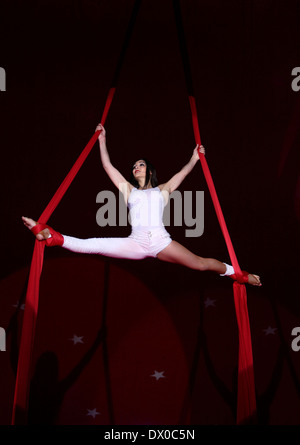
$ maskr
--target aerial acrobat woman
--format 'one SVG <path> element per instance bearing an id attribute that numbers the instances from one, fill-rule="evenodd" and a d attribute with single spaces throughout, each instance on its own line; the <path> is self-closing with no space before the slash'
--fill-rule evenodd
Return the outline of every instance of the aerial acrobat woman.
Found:
<path id="1" fill-rule="evenodd" d="M 153 165 L 145 159 L 138 159 L 132 167 L 131 177 L 129 181 L 111 164 L 106 144 L 106 131 L 100 123 L 95 130 L 100 132 L 99 139 L 101 161 L 104 169 L 115 186 L 120 190 L 129 209 L 130 213 L 132 229 L 131 234 L 127 237 L 81 239 L 61 234 L 50 227 L 39 223 L 30 218 L 22 217 L 23 222 L 27 228 L 31 230 L 39 241 L 45 241 L 48 246 L 61 246 L 66 249 L 74 252 L 90 254 L 97 254 L 117 258 L 139 260 L 149 257 L 155 257 L 163 261 L 179 264 L 195 270 L 215 272 L 222 276 L 229 276 L 236 280 L 235 272 L 232 266 L 212 258 L 202 258 L 172 239 L 170 235 L 166 230 L 163 223 L 163 211 L 169 195 L 178 188 L 184 179 L 192 170 L 199 159 L 198 147 L 201 153 L 206 154 L 203 146 L 196 146 L 188 163 L 167 182 L 159 185 L 156 176 L 156 171 Z M 243 282 L 256 286 L 261 286 L 260 276 L 242 271 Z"/>

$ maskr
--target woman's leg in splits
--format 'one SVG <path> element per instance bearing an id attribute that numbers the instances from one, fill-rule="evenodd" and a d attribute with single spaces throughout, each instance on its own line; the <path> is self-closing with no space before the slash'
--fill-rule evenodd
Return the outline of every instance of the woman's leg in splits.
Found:
<path id="1" fill-rule="evenodd" d="M 121 238 L 95 238 L 81 239 L 69 236 L 59 234 L 62 240 L 61 246 L 65 249 L 78 253 L 103 255 L 109 257 L 126 259 L 137 260 L 143 259 L 147 256 L 144 249 L 132 239 L 127 237 Z M 46 240 L 50 237 L 50 230 L 45 228 L 35 235 L 39 241 Z M 26 227 L 31 230 L 36 224 L 36 222 L 30 218 L 22 217 L 23 222 Z M 52 233 L 54 233 L 53 229 L 51 229 Z"/>
<path id="2" fill-rule="evenodd" d="M 213 271 L 221 275 L 226 273 L 227 268 L 225 264 L 215 259 L 211 258 L 204 258 L 197 255 L 193 253 L 183 246 L 176 241 L 172 241 L 165 249 L 158 253 L 157 258 L 163 261 L 179 264 L 195 270 L 204 271 Z M 261 284 L 259 275 L 248 274 L 248 280 L 249 284 L 260 286 Z"/>

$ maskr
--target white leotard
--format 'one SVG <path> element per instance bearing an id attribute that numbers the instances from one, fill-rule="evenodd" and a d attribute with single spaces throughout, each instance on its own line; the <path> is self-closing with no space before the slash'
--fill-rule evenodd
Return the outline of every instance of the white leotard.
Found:
<path id="1" fill-rule="evenodd" d="M 166 230 L 163 224 L 163 213 L 165 204 L 165 200 L 160 188 L 156 187 L 151 189 L 139 190 L 133 187 L 128 200 L 129 216 L 132 229 L 130 236 L 126 238 L 90 238 L 84 240 L 64 235 L 64 243 L 62 247 L 72 251 L 81 253 L 98 254 L 112 257 L 128 259 L 142 259 L 148 257 L 154 257 L 172 242 L 170 235 Z"/>
<path id="2" fill-rule="evenodd" d="M 155 188 L 140 190 L 133 188 L 128 200 L 129 215 L 133 233 L 134 232 L 141 231 L 150 231 L 158 229 L 164 229 L 163 220 L 163 213 L 165 204 L 163 196 L 159 188 L 155 186 Z"/>

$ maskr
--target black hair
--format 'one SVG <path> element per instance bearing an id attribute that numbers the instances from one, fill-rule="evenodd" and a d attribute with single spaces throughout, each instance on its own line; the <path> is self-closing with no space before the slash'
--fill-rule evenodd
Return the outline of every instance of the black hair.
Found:
<path id="1" fill-rule="evenodd" d="M 157 187 L 158 183 L 155 167 L 145 158 L 143 157 L 139 159 L 143 160 L 146 164 L 146 171 L 145 186 L 147 186 L 150 179 L 150 183 L 153 188 Z M 137 180 L 135 178 L 133 174 L 133 171 L 131 171 L 131 174 L 129 182 L 135 187 L 138 189 L 139 188 L 139 184 Z"/>

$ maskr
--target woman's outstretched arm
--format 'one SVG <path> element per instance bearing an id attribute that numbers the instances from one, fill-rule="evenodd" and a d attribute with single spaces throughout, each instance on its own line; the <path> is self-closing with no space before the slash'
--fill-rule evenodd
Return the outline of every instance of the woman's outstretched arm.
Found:
<path id="1" fill-rule="evenodd" d="M 103 126 L 100 123 L 95 130 L 101 130 L 98 138 L 100 149 L 100 155 L 102 164 L 104 169 L 113 183 L 123 194 L 126 202 L 130 192 L 133 186 L 129 183 L 121 173 L 112 165 L 107 148 L 106 143 L 106 132 Z"/>
<path id="2" fill-rule="evenodd" d="M 182 182 L 185 178 L 192 170 L 199 159 L 198 151 L 199 145 L 197 145 L 194 150 L 191 158 L 187 164 L 176 174 L 167 182 L 159 186 L 161 190 L 166 190 L 170 194 L 179 187 Z M 205 150 L 203 146 L 201 144 L 200 148 L 200 152 L 204 154 L 205 154 Z"/>

